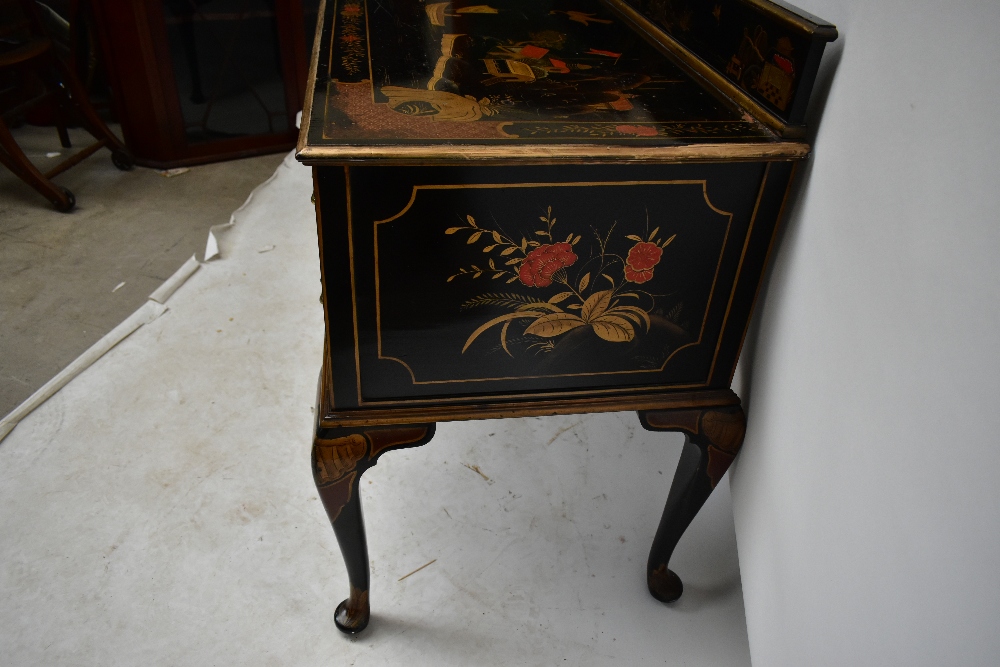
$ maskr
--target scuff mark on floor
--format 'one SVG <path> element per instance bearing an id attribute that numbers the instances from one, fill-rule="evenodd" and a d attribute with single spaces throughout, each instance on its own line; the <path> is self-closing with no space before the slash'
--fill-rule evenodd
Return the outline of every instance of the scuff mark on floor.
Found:
<path id="1" fill-rule="evenodd" d="M 581 424 L 581 421 L 576 422 L 560 429 L 549 439 L 545 446 L 549 446 L 563 434 L 575 428 Z"/>
<path id="2" fill-rule="evenodd" d="M 436 562 L 436 558 L 429 562 L 419 567 L 405 575 L 399 578 L 397 581 L 400 582 L 411 576 Z"/>
<path id="3" fill-rule="evenodd" d="M 478 465 L 473 465 L 462 463 L 463 466 L 467 468 L 480 475 L 483 479 L 489 483 L 492 483 L 492 480 L 486 475 L 481 470 Z"/>

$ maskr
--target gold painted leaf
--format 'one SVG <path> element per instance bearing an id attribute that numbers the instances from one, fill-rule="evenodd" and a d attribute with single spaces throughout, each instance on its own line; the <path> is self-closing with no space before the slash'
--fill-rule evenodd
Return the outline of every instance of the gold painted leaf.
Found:
<path id="1" fill-rule="evenodd" d="M 536 231 L 535 234 L 541 236 L 549 236 L 548 232 L 544 231 Z"/>
<path id="2" fill-rule="evenodd" d="M 581 239 L 581 237 L 579 236 L 577 236 L 572 240 L 571 245 L 576 245 Z"/>
<path id="3" fill-rule="evenodd" d="M 496 267 L 493 259 L 491 257 L 489 260 L 489 267 L 492 269 L 496 270 Z"/>
<path id="4" fill-rule="evenodd" d="M 494 245 L 488 245 L 483 248 L 483 253 L 487 253 L 493 250 L 496 246 Z"/>
<path id="5" fill-rule="evenodd" d="M 627 314 L 631 313 L 632 315 L 641 319 L 645 323 L 647 331 L 651 326 L 651 321 L 647 312 L 639 307 L 623 305 L 616 305 L 612 310 L 607 311 L 606 315 Z"/>
<path id="6" fill-rule="evenodd" d="M 477 271 L 473 276 L 473 278 L 477 278 L 481 276 L 482 275 L 482 271 Z"/>
<path id="7" fill-rule="evenodd" d="M 570 243 L 571 242 L 573 237 L 573 233 L 570 233 L 564 242 L 566 243 Z"/>
<path id="8" fill-rule="evenodd" d="M 457 275 L 453 275 L 449 277 L 448 277 L 446 282 L 451 282 L 456 276 Z"/>
<path id="9" fill-rule="evenodd" d="M 452 227 L 445 230 L 445 234 L 453 234 L 461 230 L 463 228 L 459 227 Z"/>
<path id="10" fill-rule="evenodd" d="M 515 282 L 518 278 L 518 276 L 515 276 L 505 282 L 508 284 Z"/>
<path id="11" fill-rule="evenodd" d="M 662 244 L 662 247 L 666 247 L 668 245 L 675 239 L 677 234 L 674 234 Z"/>
<path id="12" fill-rule="evenodd" d="M 477 231 L 470 235 L 469 239 L 467 240 L 467 244 L 472 244 L 476 242 L 480 237 L 482 233 L 481 231 Z"/>
<path id="13" fill-rule="evenodd" d="M 567 291 L 556 294 L 547 301 L 552 304 L 556 304 L 561 302 L 573 295 L 573 293 L 569 291 Z"/>
<path id="14" fill-rule="evenodd" d="M 520 258 L 514 258 L 516 259 L 508 260 L 504 265 L 509 266 L 517 264 L 521 262 L 523 260 Z"/>
<path id="15" fill-rule="evenodd" d="M 522 318 L 537 318 L 538 312 L 516 312 L 514 313 L 509 313 L 493 318 L 476 329 L 466 342 L 461 352 L 464 353 L 476 338 L 491 327 L 501 322 Z"/>
<path id="16" fill-rule="evenodd" d="M 610 342 L 628 342 L 634 339 L 634 330 L 630 322 L 623 318 L 612 316 L 603 316 L 590 323 L 595 333 L 601 338 Z"/>
<path id="17" fill-rule="evenodd" d="M 636 235 L 627 235 L 626 238 L 637 242 L 643 242 L 643 239 Z"/>
<path id="18" fill-rule="evenodd" d="M 639 326 L 643 325 L 643 320 L 636 314 L 631 312 L 617 311 L 609 311 L 609 313 L 614 313 L 614 316 L 619 316 L 625 318 Z"/>
<path id="19" fill-rule="evenodd" d="M 522 239 L 520 247 L 522 251 L 522 252 L 526 249 L 528 242 L 526 238 L 522 237 Z"/>
<path id="20" fill-rule="evenodd" d="M 588 322 L 603 314 L 610 304 L 612 294 L 612 290 L 603 290 L 593 293 L 584 303 L 581 310 L 581 317 Z"/>
<path id="21" fill-rule="evenodd" d="M 498 273 L 495 273 L 492 278 L 495 279 L 497 279 L 503 277 L 505 274 L 502 272 Z"/>
<path id="22" fill-rule="evenodd" d="M 496 231 L 492 231 L 492 236 L 494 240 L 497 244 L 501 243 L 502 241 L 501 235 Z"/>
<path id="23" fill-rule="evenodd" d="M 538 318 L 525 329 L 525 334 L 534 335 L 547 338 L 555 337 L 585 324 L 585 322 L 578 316 L 568 313 L 552 313 Z"/>
<path id="24" fill-rule="evenodd" d="M 505 248 L 500 254 L 503 256 L 508 255 L 512 253 L 517 250 L 517 246 L 510 246 L 512 247 Z"/>
<path id="25" fill-rule="evenodd" d="M 567 305 L 567 309 L 572 310 L 576 310 L 581 309 L 581 305 L 579 304 L 572 304 L 568 306 Z"/>
<path id="26" fill-rule="evenodd" d="M 533 302 L 519 307 L 518 311 L 532 310 L 556 312 L 562 312 L 562 310 L 557 306 L 551 303 L 541 302 Z"/>
<path id="27" fill-rule="evenodd" d="M 467 215 L 467 220 L 472 227 L 477 227 L 476 223 L 474 219 L 471 215 Z"/>
<path id="28" fill-rule="evenodd" d="M 652 231 L 652 232 L 649 237 L 649 241 L 653 241 L 652 240 L 656 235 L 659 230 L 659 226 Z"/>
<path id="29" fill-rule="evenodd" d="M 502 347 L 509 356 L 514 357 L 510 351 L 507 346 L 507 334 L 511 321 L 509 320 L 505 322 L 501 330 L 500 336 L 501 342 Z"/>
<path id="30" fill-rule="evenodd" d="M 616 285 L 614 279 L 607 274 L 602 273 L 601 275 L 609 281 L 611 282 L 612 286 Z"/>
<path id="31" fill-rule="evenodd" d="M 622 312 L 612 311 L 608 312 L 614 312 L 618 315 L 629 320 L 631 322 L 633 322 L 637 325 L 641 325 L 642 321 L 639 316 L 633 313 Z"/>
<path id="32" fill-rule="evenodd" d="M 580 292 L 583 292 L 589 284 L 590 280 L 590 274 L 588 271 L 581 279 L 579 283 L 579 287 L 578 288 Z"/>

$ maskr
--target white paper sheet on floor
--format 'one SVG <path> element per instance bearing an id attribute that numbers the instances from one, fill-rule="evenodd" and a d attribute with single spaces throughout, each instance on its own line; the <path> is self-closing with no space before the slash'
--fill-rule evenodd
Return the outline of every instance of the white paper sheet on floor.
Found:
<path id="1" fill-rule="evenodd" d="M 680 437 L 643 432 L 634 413 L 440 424 L 434 441 L 423 447 L 389 454 L 361 480 L 372 559 L 372 625 L 357 641 L 336 632 L 332 615 L 348 586 L 341 555 L 312 483 L 309 457 L 316 381 L 322 354 L 323 323 L 310 171 L 289 158 L 236 217 L 222 261 L 208 262 L 170 297 L 168 312 L 134 332 L 27 417 L 0 447 L 0 662 L 7 664 L 194 665 L 610 665 L 750 665 L 728 485 L 720 485 L 679 545 L 672 564 L 685 580 L 685 597 L 671 607 L 655 602 L 645 590 L 644 563 L 679 453 Z"/>

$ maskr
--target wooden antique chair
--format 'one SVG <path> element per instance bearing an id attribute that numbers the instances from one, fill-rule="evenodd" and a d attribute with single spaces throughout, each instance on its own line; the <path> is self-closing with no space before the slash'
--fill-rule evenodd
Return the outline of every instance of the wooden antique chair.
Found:
<path id="1" fill-rule="evenodd" d="M 75 207 L 75 197 L 69 190 L 53 183 L 51 179 L 82 161 L 103 147 L 111 149 L 113 162 L 120 170 L 131 170 L 135 164 L 132 154 L 101 120 L 89 102 L 84 88 L 69 65 L 56 55 L 53 41 L 46 35 L 37 5 L 34 0 L 0 0 L 0 105 L 0 162 L 33 188 L 52 202 L 57 210 L 67 213 Z M 60 140 L 64 148 L 72 147 L 66 128 L 71 120 L 77 122 L 96 139 L 94 143 L 63 161 L 44 173 L 34 166 L 15 141 L 7 124 L 35 107 L 46 102 L 54 103 Z M 71 2 L 71 19 L 78 14 L 78 1 Z"/>

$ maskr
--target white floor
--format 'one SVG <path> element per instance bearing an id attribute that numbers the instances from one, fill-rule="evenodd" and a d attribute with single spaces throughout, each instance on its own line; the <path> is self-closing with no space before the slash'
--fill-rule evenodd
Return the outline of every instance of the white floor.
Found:
<path id="1" fill-rule="evenodd" d="M 746 665 L 750 663 L 728 483 L 721 484 L 682 540 L 672 564 L 685 582 L 685 597 L 670 607 L 654 601 L 645 590 L 644 564 L 682 442 L 680 436 L 647 434 L 632 413 L 440 424 L 435 439 L 425 447 L 386 455 L 362 481 L 372 565 L 372 624 L 358 639 L 343 638 L 333 626 L 334 607 L 347 593 L 346 573 L 332 532 L 312 485 L 309 457 L 313 402 L 322 344 L 319 276 L 309 170 L 288 159 L 242 214 L 224 243 L 224 259 L 206 264 L 168 301 L 169 312 L 132 335 L 22 422 L 0 445 L 0 665 L 193 665 L 647 665 Z M 432 564 L 404 580 L 402 576 L 436 558 Z"/>

